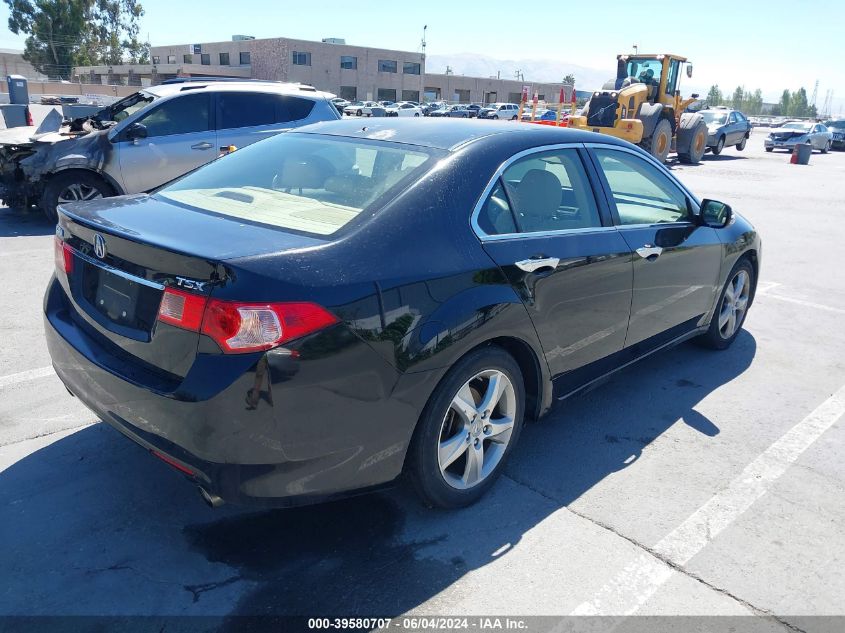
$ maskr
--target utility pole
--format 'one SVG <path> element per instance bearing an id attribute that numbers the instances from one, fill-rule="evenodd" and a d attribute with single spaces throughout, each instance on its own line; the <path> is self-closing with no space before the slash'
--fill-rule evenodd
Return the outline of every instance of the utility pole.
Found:
<path id="1" fill-rule="evenodd" d="M 422 55 L 422 59 L 425 60 L 426 48 L 426 35 L 427 25 L 424 25 L 423 30 L 423 34 L 421 44 Z"/>
<path id="2" fill-rule="evenodd" d="M 637 55 L 638 53 L 638 46 L 637 44 L 633 44 L 632 46 L 633 48 L 634 54 Z"/>
<path id="3" fill-rule="evenodd" d="M 815 82 L 814 88 L 810 105 L 814 106 L 816 105 L 818 90 L 819 82 L 818 78 Z"/>

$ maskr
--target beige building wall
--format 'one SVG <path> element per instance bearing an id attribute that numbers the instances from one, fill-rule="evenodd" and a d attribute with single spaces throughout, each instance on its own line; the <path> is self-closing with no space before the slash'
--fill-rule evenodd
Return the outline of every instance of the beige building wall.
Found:
<path id="1" fill-rule="evenodd" d="M 9 75 L 20 75 L 30 80 L 47 80 L 46 76 L 37 72 L 31 64 L 23 59 L 22 55 L 23 51 L 12 49 L 0 49 L 0 70 L 3 80 Z"/>
<path id="2" fill-rule="evenodd" d="M 539 99 L 549 103 L 559 103 L 560 91 L 564 88 L 564 102 L 570 102 L 572 86 L 559 83 L 544 83 L 492 78 L 481 78 L 450 74 L 438 74 L 426 73 L 424 91 L 428 100 L 443 100 L 453 102 L 465 102 L 481 103 L 504 102 L 519 103 L 523 86 L 529 86 L 529 100 L 533 99 L 534 91 L 538 93 Z"/>

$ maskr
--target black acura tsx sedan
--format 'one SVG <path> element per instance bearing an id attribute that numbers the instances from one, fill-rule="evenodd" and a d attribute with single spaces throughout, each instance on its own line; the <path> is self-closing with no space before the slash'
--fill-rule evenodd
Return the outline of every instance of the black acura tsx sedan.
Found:
<path id="1" fill-rule="evenodd" d="M 662 165 L 633 145 L 593 133 L 526 124 L 394 119 L 321 123 L 285 133 L 232 153 L 154 192 L 61 207 L 55 243 L 56 269 L 44 300 L 46 335 L 55 370 L 68 389 L 103 420 L 196 482 L 206 502 L 282 506 L 309 503 L 384 486 L 405 474 L 430 506 L 459 507 L 474 502 L 492 486 L 517 442 L 524 419 L 542 417 L 554 404 L 659 349 L 693 338 L 712 348 L 727 349 L 736 337 L 754 298 L 762 248 L 756 230 L 725 203 L 698 199 Z"/>

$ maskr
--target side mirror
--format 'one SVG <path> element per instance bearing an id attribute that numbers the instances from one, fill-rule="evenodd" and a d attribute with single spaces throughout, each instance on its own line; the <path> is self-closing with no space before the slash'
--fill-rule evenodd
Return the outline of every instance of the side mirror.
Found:
<path id="1" fill-rule="evenodd" d="M 138 139 L 147 137 L 147 129 L 145 125 L 136 122 L 132 124 L 127 128 L 125 133 L 126 139 L 134 141 Z"/>
<path id="2" fill-rule="evenodd" d="M 724 228 L 731 222 L 732 216 L 732 208 L 727 204 L 717 201 L 709 199 L 702 200 L 700 211 L 700 224 L 713 228 Z"/>
<path id="3" fill-rule="evenodd" d="M 688 62 L 686 66 L 686 73 L 688 78 L 691 78 L 693 73 L 693 64 Z"/>

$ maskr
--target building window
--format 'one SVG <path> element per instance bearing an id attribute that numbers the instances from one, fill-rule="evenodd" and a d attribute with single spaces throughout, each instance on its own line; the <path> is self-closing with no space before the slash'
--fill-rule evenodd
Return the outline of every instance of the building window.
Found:
<path id="1" fill-rule="evenodd" d="M 522 97 L 522 93 L 520 92 L 512 92 L 508 93 L 508 102 L 511 103 L 516 103 L 516 104 L 520 103 Z"/>
<path id="2" fill-rule="evenodd" d="M 397 73 L 397 68 L 398 64 L 397 61 L 391 60 L 378 60 L 378 72 L 393 73 Z"/>
<path id="3" fill-rule="evenodd" d="M 468 103 L 470 99 L 470 90 L 466 89 L 455 89 L 455 96 L 456 100 L 460 103 Z"/>
<path id="4" fill-rule="evenodd" d="M 396 89 L 387 89 L 379 88 L 377 91 L 377 101 L 396 101 Z"/>
<path id="5" fill-rule="evenodd" d="M 413 62 L 403 62 L 403 73 L 408 74 L 421 75 L 421 64 Z"/>
<path id="6" fill-rule="evenodd" d="M 192 64 L 193 62 L 193 56 L 190 54 L 187 54 L 183 55 L 183 63 L 188 64 Z"/>
<path id="7" fill-rule="evenodd" d="M 203 53 L 202 55 L 201 53 L 201 65 L 210 65 L 210 54 Z"/>
<path id="8" fill-rule="evenodd" d="M 353 101 L 353 102 L 357 100 L 357 86 L 340 86 L 340 97 L 348 101 Z"/>
<path id="9" fill-rule="evenodd" d="M 170 64 L 176 64 L 176 55 L 168 55 L 167 58 L 167 63 Z"/>
<path id="10" fill-rule="evenodd" d="M 219 53 L 219 64 L 222 65 L 230 65 L 229 53 L 227 52 L 225 53 Z"/>
<path id="11" fill-rule="evenodd" d="M 311 66 L 311 53 L 305 52 L 300 52 L 294 51 L 292 54 L 292 61 L 293 65 Z"/>
<path id="12" fill-rule="evenodd" d="M 424 92 L 424 97 L 426 101 L 433 101 L 440 100 L 441 96 L 441 92 L 440 88 L 436 87 L 425 87 Z"/>
<path id="13" fill-rule="evenodd" d="M 239 63 L 242 65 L 250 65 L 251 63 L 250 56 L 250 52 L 240 52 L 239 55 Z"/>
<path id="14" fill-rule="evenodd" d="M 353 56 L 341 56 L 340 65 L 341 69 L 357 69 L 357 57 Z"/>
<path id="15" fill-rule="evenodd" d="M 419 102 L 420 91 L 411 90 L 402 90 L 402 101 L 410 101 Z"/>
<path id="16" fill-rule="evenodd" d="M 152 56 L 152 62 L 155 66 L 156 65 L 160 64 L 160 56 Z"/>

